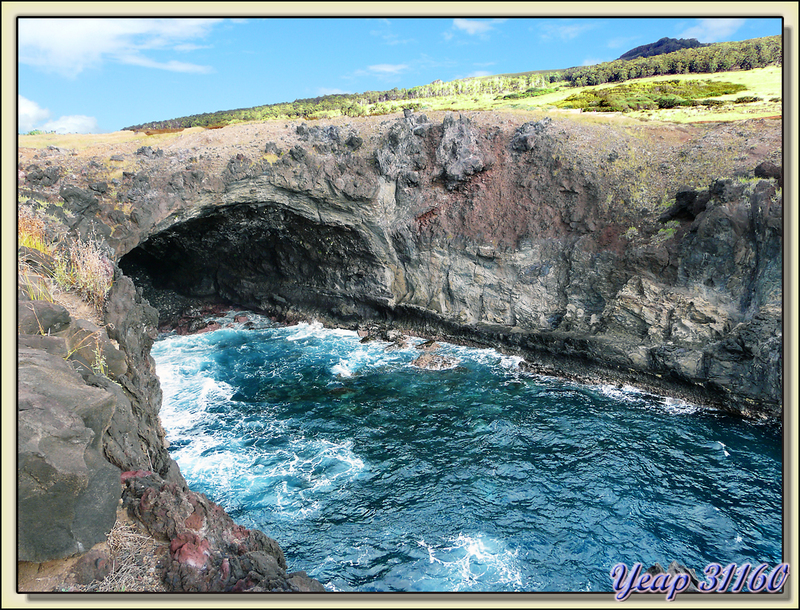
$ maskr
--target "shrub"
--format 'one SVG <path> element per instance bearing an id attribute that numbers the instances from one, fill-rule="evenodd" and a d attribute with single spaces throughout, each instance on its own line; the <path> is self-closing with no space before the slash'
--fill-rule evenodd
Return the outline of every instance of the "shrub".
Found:
<path id="1" fill-rule="evenodd" d="M 46 229 L 45 224 L 42 218 L 27 207 L 19 207 L 18 212 L 18 247 L 28 247 L 50 255 L 53 249 L 46 237 Z"/>
<path id="2" fill-rule="evenodd" d="M 748 103 L 753 102 L 760 101 L 763 99 L 756 96 L 742 96 L 737 98 L 737 99 L 733 102 L 738 104 L 741 103 Z"/>

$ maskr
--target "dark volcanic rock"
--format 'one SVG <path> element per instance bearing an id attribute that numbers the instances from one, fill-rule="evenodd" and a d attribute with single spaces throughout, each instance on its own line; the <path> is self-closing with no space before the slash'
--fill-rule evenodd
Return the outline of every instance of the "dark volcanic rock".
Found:
<path id="1" fill-rule="evenodd" d="M 517 129 L 510 142 L 510 146 L 514 151 L 525 152 L 533 149 L 536 138 L 547 130 L 552 123 L 552 119 L 546 117 L 539 121 L 526 123 Z"/>
<path id="2" fill-rule="evenodd" d="M 756 178 L 774 179 L 777 180 L 779 186 L 783 186 L 783 172 L 781 167 L 772 163 L 766 161 L 755 167 L 754 174 Z"/>
<path id="3" fill-rule="evenodd" d="M 431 353 L 424 353 L 413 361 L 411 364 L 418 368 L 428 370 L 443 370 L 453 368 L 459 363 L 458 359 Z"/>
<path id="4" fill-rule="evenodd" d="M 706 210 L 706 206 L 711 198 L 709 191 L 697 191 L 689 188 L 680 190 L 676 193 L 675 202 L 670 208 L 659 217 L 659 221 L 664 222 L 675 219 L 685 221 L 692 221 L 701 213 Z"/>
<path id="5" fill-rule="evenodd" d="M 127 371 L 118 377 L 120 386 L 116 391 L 122 396 L 106 433 L 106 457 L 122 470 L 134 470 L 149 467 L 168 481 L 185 484 L 176 463 L 170 458 L 166 447 L 165 434 L 158 417 L 162 395 L 150 350 L 157 335 L 158 313 L 137 292 L 131 280 L 116 270 L 112 287 L 107 297 L 105 307 L 105 320 L 109 337 L 117 342 L 127 357 Z"/>
<path id="6" fill-rule="evenodd" d="M 78 215 L 89 215 L 96 214 L 99 210 L 99 203 L 97 199 L 90 191 L 79 188 L 73 185 L 68 185 L 61 188 L 59 193 L 69 210 Z"/>
<path id="7" fill-rule="evenodd" d="M 18 560 L 39 562 L 56 559 L 85 551 L 105 538 L 115 521 L 117 504 L 120 496 L 119 471 L 103 458 L 101 440 L 115 406 L 113 396 L 103 390 L 87 386 L 62 358 L 38 351 L 22 348 L 18 354 L 18 480 Z"/>
<path id="8" fill-rule="evenodd" d="M 622 198 L 608 168 L 626 158 L 623 131 L 599 131 L 612 142 L 606 150 L 585 147 L 596 133 L 581 133 L 549 117 L 525 124 L 510 132 L 488 131 L 462 115 L 447 114 L 438 126 L 423 115 L 407 114 L 387 123 L 377 145 L 351 150 L 341 127 L 299 125 L 290 152 L 259 175 L 244 156 L 233 158 L 222 171 L 225 186 L 215 195 L 210 180 L 202 190 L 173 201 L 175 212 L 155 228 L 140 225 L 139 246 L 123 258 L 120 265 L 143 282 L 153 302 L 166 303 L 165 291 L 200 303 L 216 299 L 263 311 L 285 321 L 314 317 L 331 324 L 354 327 L 375 321 L 432 335 L 480 338 L 479 325 L 497 325 L 506 331 L 493 334 L 492 345 L 505 346 L 564 373 L 578 357 L 589 376 L 623 378 L 674 393 L 677 383 L 694 400 L 749 414 L 779 412 L 782 395 L 775 391 L 782 374 L 772 346 L 783 342 L 777 326 L 735 367 L 722 346 L 736 327 L 781 304 L 782 196 L 773 182 L 713 179 L 707 189 L 676 186 L 657 199 L 675 198 L 663 213 L 654 202 L 638 210 Z M 146 199 L 137 205 L 136 214 L 154 214 Z M 628 180 L 628 171 L 613 173 L 615 181 Z M 638 238 L 621 237 L 637 226 Z"/>
<path id="9" fill-rule="evenodd" d="M 623 382 L 756 417 L 782 414 L 783 216 L 779 149 L 755 159 L 778 128 L 764 122 L 682 128 L 672 144 L 662 144 L 669 127 L 627 127 L 548 117 L 515 127 L 507 116 L 491 114 L 481 120 L 448 113 L 441 123 L 408 111 L 402 117 L 360 132 L 346 123 L 303 125 L 281 138 L 286 155 L 273 143 L 194 152 L 171 147 L 170 156 L 143 146 L 136 154 L 137 169 L 114 180 L 117 202 L 100 205 L 94 194 L 105 192 L 95 173 L 30 166 L 19 178 L 51 198 L 47 211 L 80 237 L 93 233 L 109 246 L 118 265 L 104 311 L 105 336 L 99 341 L 113 380 L 99 373 L 92 349 L 72 353 L 80 375 L 63 359 L 83 338 L 103 334 L 31 294 L 41 287 L 32 274 L 22 274 L 18 289 L 20 376 L 20 557 L 34 561 L 87 550 L 113 520 L 110 509 L 119 492 L 118 470 L 140 472 L 125 476 L 128 511 L 171 540 L 166 582 L 175 591 L 315 591 L 322 587 L 302 572 L 289 572 L 275 540 L 235 525 L 221 508 L 189 490 L 169 453 L 159 419 L 161 391 L 150 352 L 160 322 L 171 325 L 187 308 L 234 303 L 289 323 L 314 317 L 328 324 L 364 329 L 364 341 L 379 338 L 404 347 L 404 333 L 508 350 L 526 358 L 526 370 L 578 380 Z M 719 153 L 722 140 L 733 168 L 722 176 L 705 157 Z M 416 364 L 437 368 L 453 366 L 430 345 Z M 43 189 L 60 181 L 63 208 Z M 44 272 L 49 264 L 27 253 L 24 260 Z M 732 180 L 729 176 L 748 176 L 757 163 L 756 181 Z M 205 325 L 196 314 L 184 324 Z"/>
<path id="10" fill-rule="evenodd" d="M 478 135 L 468 119 L 460 115 L 457 119 L 452 115 L 446 115 L 443 124 L 443 133 L 441 141 L 436 151 L 436 160 L 442 167 L 442 174 L 448 189 L 451 189 L 471 175 L 482 171 L 492 165 L 494 159 L 480 147 Z"/>
<path id="11" fill-rule="evenodd" d="M 48 187 L 54 185 L 60 178 L 63 173 L 63 169 L 59 166 L 49 166 L 43 169 L 36 165 L 27 167 L 26 182 L 35 187 Z"/>
<path id="12" fill-rule="evenodd" d="M 70 315 L 64 307 L 56 303 L 40 300 L 31 300 L 29 301 L 19 301 L 17 311 L 17 324 L 18 332 L 24 334 L 40 334 L 44 335 L 53 334 L 66 329 L 70 323 Z"/>
<path id="13" fill-rule="evenodd" d="M 163 150 L 159 149 L 154 149 L 150 146 L 144 146 L 139 148 L 136 152 L 137 155 L 143 156 L 146 158 L 151 159 L 164 156 Z"/>

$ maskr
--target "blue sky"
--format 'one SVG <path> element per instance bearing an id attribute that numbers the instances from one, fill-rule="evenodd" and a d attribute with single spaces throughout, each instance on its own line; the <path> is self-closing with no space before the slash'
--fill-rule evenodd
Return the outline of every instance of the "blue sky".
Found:
<path id="1" fill-rule="evenodd" d="M 19 18 L 18 23 L 18 129 L 21 134 L 36 128 L 61 132 L 96 133 L 115 131 L 131 125 L 195 114 L 289 101 L 333 93 L 400 88 L 473 76 L 562 68 L 611 61 L 631 48 L 663 38 L 695 38 L 704 43 L 746 39 L 781 34 L 781 18 L 768 18 L 617 18 L 613 17 L 569 18 L 379 18 L 131 18 Z"/>

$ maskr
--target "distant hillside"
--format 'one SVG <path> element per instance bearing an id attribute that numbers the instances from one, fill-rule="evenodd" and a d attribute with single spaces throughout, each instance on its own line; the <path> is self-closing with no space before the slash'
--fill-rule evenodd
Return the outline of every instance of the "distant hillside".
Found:
<path id="1" fill-rule="evenodd" d="M 682 49 L 703 47 L 708 45 L 699 42 L 696 38 L 686 39 L 677 39 L 665 37 L 656 42 L 634 48 L 621 55 L 618 59 L 623 60 L 629 60 L 641 57 L 649 57 L 674 52 Z"/>
<path id="2" fill-rule="evenodd" d="M 458 100 L 468 100 L 474 110 L 484 100 L 511 101 L 548 94 L 560 87 L 583 87 L 661 75 L 696 73 L 711 73 L 758 68 L 782 63 L 782 39 L 780 35 L 743 41 L 703 44 L 694 39 L 662 39 L 655 43 L 630 50 L 619 59 L 601 64 L 550 71 L 541 71 L 468 78 L 447 82 L 436 80 L 429 84 L 408 88 L 330 95 L 235 110 L 223 110 L 129 126 L 122 129 L 133 131 L 175 131 L 197 126 L 211 128 L 239 122 L 262 121 L 273 119 L 326 119 L 340 116 L 357 117 L 387 114 L 405 109 L 422 109 L 433 99 L 449 99 L 451 108 L 458 107 Z"/>

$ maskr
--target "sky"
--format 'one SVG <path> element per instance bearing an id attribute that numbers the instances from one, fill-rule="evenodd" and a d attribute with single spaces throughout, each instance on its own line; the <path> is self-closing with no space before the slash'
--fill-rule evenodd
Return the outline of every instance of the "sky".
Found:
<path id="1" fill-rule="evenodd" d="M 59 18 L 17 17 L 17 93 L 18 133 L 26 133 L 34 129 L 64 133 L 107 133 L 133 125 L 196 114 L 276 103 L 336 93 L 354 93 L 402 88 L 475 76 L 568 68 L 614 60 L 630 49 L 664 38 L 695 38 L 704 43 L 740 40 L 781 34 L 781 17 L 721 17 L 621 18 L 611 17 L 519 18 L 450 17 L 432 18 L 385 17 L 283 18 L 235 17 L 217 18 Z"/>

